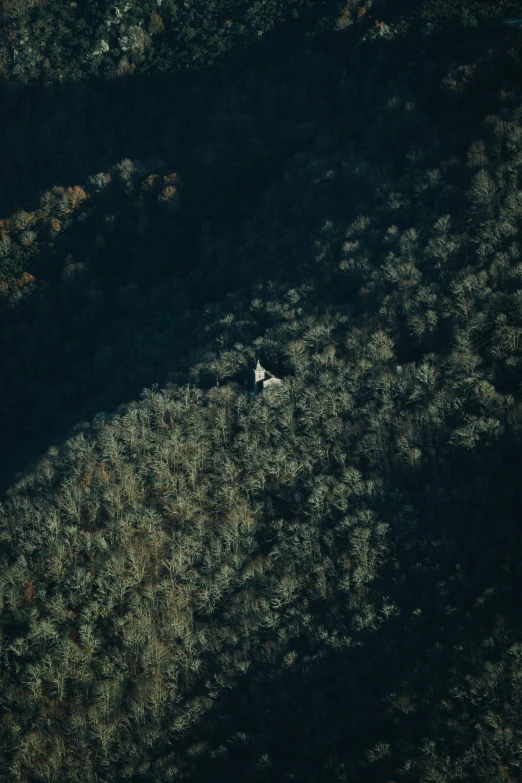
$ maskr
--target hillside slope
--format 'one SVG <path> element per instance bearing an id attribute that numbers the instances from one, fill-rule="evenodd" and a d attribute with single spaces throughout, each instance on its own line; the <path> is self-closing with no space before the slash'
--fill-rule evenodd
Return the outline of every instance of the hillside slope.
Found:
<path id="1" fill-rule="evenodd" d="M 520 448 L 522 431 L 522 313 L 520 248 L 522 139 L 517 31 L 502 28 L 492 4 L 466 3 L 456 17 L 446 3 L 427 3 L 399 14 L 384 2 L 357 17 L 303 32 L 292 49 L 253 47 L 249 68 L 230 64 L 168 80 L 136 74 L 126 81 L 51 89 L 31 120 L 31 86 L 11 86 L 4 97 L 26 113 L 26 130 L 54 107 L 62 107 L 62 133 L 78 118 L 84 177 L 66 174 L 73 148 L 48 162 L 21 137 L 9 165 L 19 202 L 1 221 L 0 274 L 2 472 L 5 490 L 0 507 L 0 771 L 5 780 L 88 783 L 106 781 L 421 781 L 518 781 L 522 776 Z M 251 397 L 244 390 L 257 358 L 284 381 L 277 390 Z M 46 186 L 32 189 L 17 176 L 24 168 Z"/>

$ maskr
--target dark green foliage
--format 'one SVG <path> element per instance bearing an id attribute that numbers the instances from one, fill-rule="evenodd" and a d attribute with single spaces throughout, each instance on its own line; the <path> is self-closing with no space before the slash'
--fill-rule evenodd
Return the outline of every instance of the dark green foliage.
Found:
<path id="1" fill-rule="evenodd" d="M 0 11 L 4 24 L 0 32 L 0 76 L 24 84 L 36 80 L 45 84 L 58 81 L 66 83 L 96 75 L 112 79 L 145 72 L 158 73 L 205 67 L 216 59 L 247 47 L 282 23 L 298 20 L 313 20 L 318 30 L 332 22 L 343 3 L 338 0 L 332 3 L 327 0 L 259 0 L 253 3 L 242 0 L 214 0 L 210 2 L 197 2 L 177 0 L 157 0 L 145 4 L 132 1 L 119 3 L 60 0 L 50 3 L 40 0 L 2 0 Z M 355 7 L 364 4 L 357 0 L 351 4 Z"/>
<path id="2" fill-rule="evenodd" d="M 0 778 L 24 782 L 267 781 L 401 783 L 518 781 L 522 776 L 520 449 L 522 442 L 522 311 L 520 241 L 522 122 L 516 33 L 488 23 L 500 16 L 494 3 L 423 3 L 413 10 L 376 2 L 257 4 L 165 1 L 159 6 L 129 7 L 129 20 L 151 36 L 140 55 L 110 64 L 132 79 L 90 80 L 83 63 L 82 21 L 95 34 L 112 9 L 101 4 L 26 6 L 27 16 L 11 15 L 5 36 L 24 24 L 35 42 L 47 29 L 57 57 L 66 59 L 70 84 L 43 86 L 3 84 L 5 161 L 0 232 L 0 474 L 4 488 L 0 506 Z M 247 395 L 256 358 L 284 382 L 255 396 Z M 213 18 L 233 22 L 223 47 L 210 38 Z M 234 50 L 220 67 L 199 68 L 199 59 Z M 272 43 L 253 43 L 254 32 L 274 27 Z M 429 20 L 440 25 L 427 35 L 418 32 Z"/>

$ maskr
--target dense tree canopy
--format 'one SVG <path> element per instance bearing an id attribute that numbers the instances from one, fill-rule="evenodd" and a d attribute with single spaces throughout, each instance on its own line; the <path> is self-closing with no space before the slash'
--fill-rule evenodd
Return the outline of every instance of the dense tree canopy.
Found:
<path id="1" fill-rule="evenodd" d="M 3 779 L 31 783 L 107 783 L 111 781 L 314 781 L 514 783 L 522 779 L 521 468 L 522 424 L 522 262 L 520 257 L 522 144 L 519 31 L 501 26 L 502 17 L 522 12 L 514 3 L 424 1 L 420 4 L 373 2 L 158 2 L 153 6 L 4 2 L 0 51 L 2 136 L 6 157 L 0 188 L 0 482 L 0 769 Z M 283 382 L 271 391 L 248 395 L 258 359 Z M 96 58 L 84 65 L 105 24 L 111 32 Z M 16 36 L 26 37 L 23 58 L 8 60 Z"/>

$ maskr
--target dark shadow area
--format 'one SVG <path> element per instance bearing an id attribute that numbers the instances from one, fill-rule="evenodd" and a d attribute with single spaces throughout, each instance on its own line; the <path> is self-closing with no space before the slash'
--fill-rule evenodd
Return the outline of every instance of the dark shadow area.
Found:
<path id="1" fill-rule="evenodd" d="M 452 55 L 463 50 L 461 34 L 445 37 L 446 60 L 436 60 L 440 37 L 417 43 L 410 51 L 391 39 L 357 51 L 358 69 L 349 74 L 359 111 L 347 113 L 341 85 L 344 70 L 349 69 L 358 39 L 374 24 L 370 18 L 346 30 L 310 36 L 314 15 L 270 33 L 248 51 L 224 59 L 223 65 L 183 74 L 127 77 L 108 82 L 94 80 L 64 87 L 6 87 L 0 97 L 1 139 L 5 153 L 3 215 L 15 208 L 34 211 L 44 190 L 85 184 L 85 179 L 128 158 L 144 168 L 137 181 L 149 174 L 179 174 L 183 182 L 180 211 L 163 214 L 122 177 L 105 192 L 92 192 L 85 212 L 66 219 L 64 233 L 48 237 L 39 249 L 21 248 L 12 262 L 15 277 L 26 271 L 36 278 L 36 288 L 1 312 L 0 426 L 3 446 L 0 461 L 0 484 L 4 489 L 52 443 L 58 442 L 74 425 L 137 397 L 143 387 L 187 376 L 198 345 L 193 342 L 206 307 L 259 281 L 274 279 L 294 286 L 308 279 L 311 264 L 282 265 L 273 249 L 251 261 L 247 254 L 240 262 L 233 250 L 240 235 L 246 248 L 251 222 L 291 160 L 302 153 L 327 154 L 348 137 L 358 154 L 382 165 L 382 179 L 371 180 L 365 167 L 335 193 L 347 201 L 334 210 L 369 211 L 373 198 L 384 198 L 418 131 L 415 124 L 397 136 L 392 158 L 387 143 L 391 129 L 387 120 L 378 128 L 380 68 L 389 61 L 400 75 L 412 57 L 420 67 L 412 70 L 420 110 L 434 116 L 442 107 L 428 98 Z M 354 275 L 354 287 L 338 288 L 330 273 L 316 276 L 317 305 L 328 297 L 340 308 L 356 296 L 365 274 Z M 450 97 L 441 120 L 440 137 L 462 111 L 470 128 L 474 120 L 472 101 L 457 107 Z M 332 204 L 319 196 L 314 207 L 314 223 L 319 226 L 332 217 Z M 270 319 L 265 316 L 246 338 L 254 339 Z M 252 236 L 252 257 L 268 228 Z M 406 349 L 408 361 L 426 348 L 412 345 Z M 482 88 L 494 89 L 498 68 L 484 82 Z M 476 48 L 479 29 L 468 40 L 470 54 Z M 297 222 L 291 204 L 287 221 Z M 410 223 L 405 209 L 401 229 Z M 297 237 L 288 230 L 287 245 Z M 286 216 L 278 216 L 283 232 Z"/>
<path id="2" fill-rule="evenodd" d="M 233 237 L 248 224 L 264 194 L 294 154 L 311 149 L 320 124 L 325 124 L 323 84 L 336 83 L 337 73 L 316 73 L 315 62 L 332 37 L 324 33 L 309 39 L 316 15 L 310 14 L 297 23 L 289 23 L 267 34 L 248 51 L 225 57 L 223 63 L 191 73 L 146 75 L 52 86 L 4 87 L 0 97 L 0 138 L 5 153 L 0 210 L 6 217 L 14 210 L 35 211 L 45 190 L 84 186 L 88 176 L 108 170 L 126 157 L 142 166 L 144 174 L 178 173 L 183 181 L 182 208 L 179 214 L 148 214 L 142 219 L 153 226 L 135 234 L 142 197 L 125 192 L 123 180 L 100 194 L 92 190 L 85 213 L 66 219 L 65 231 L 36 248 L 20 248 L 14 260 L 3 260 L 7 275 L 28 272 L 36 277 L 36 289 L 0 313 L 2 376 L 0 380 L 2 448 L 0 460 L 1 485 L 5 490 L 19 472 L 26 472 L 47 446 L 58 441 L 76 424 L 137 397 L 144 386 L 164 383 L 170 373 L 188 372 L 193 345 L 190 338 L 206 304 L 221 301 L 228 293 L 272 274 L 290 279 L 295 270 L 284 270 L 273 260 L 262 269 L 247 268 L 239 274 L 232 256 Z M 364 26 L 338 34 L 343 39 L 337 55 L 346 57 Z"/>
<path id="3" fill-rule="evenodd" d="M 238 78 L 243 71 L 248 72 L 253 99 L 257 81 L 264 79 L 266 73 L 279 73 L 283 81 L 291 63 L 306 56 L 306 52 L 325 45 L 332 33 L 316 31 L 315 26 L 325 9 L 317 8 L 302 13 L 301 19 L 286 22 L 267 32 L 246 50 L 241 49 L 221 56 L 215 64 L 173 73 L 141 74 L 109 78 L 87 78 L 80 82 L 48 85 L 35 83 L 24 86 L 4 83 L 0 92 L 0 141 L 5 155 L 0 192 L 0 215 L 6 217 L 17 209 L 35 210 L 42 192 L 55 186 L 79 185 L 90 175 L 107 169 L 125 157 L 144 159 L 159 157 L 172 169 L 211 163 L 201 160 L 201 146 L 209 143 L 209 113 L 220 97 L 228 97 L 234 112 L 234 95 Z M 242 147 L 216 141 L 206 158 L 229 163 L 241 159 Z M 352 46 L 363 31 L 364 24 L 339 33 L 343 48 Z"/>
<path id="4" fill-rule="evenodd" d="M 284 50 L 278 48 L 292 36 L 292 50 L 297 50 L 305 34 L 294 25 L 284 33 L 276 32 L 244 55 L 241 63 L 175 75 L 139 76 L 112 81 L 94 80 L 75 85 L 57 86 L 4 87 L 1 95 L 2 141 L 5 156 L 0 199 L 4 216 L 16 209 L 35 210 L 43 191 L 59 186 L 83 185 L 88 175 L 106 170 L 125 157 L 149 162 L 151 172 L 181 170 L 186 183 L 183 214 L 174 227 L 163 222 L 161 236 L 146 237 L 132 270 L 126 264 L 131 245 L 122 225 L 108 238 L 107 250 L 92 262 L 93 224 L 78 224 L 63 238 L 59 238 L 30 271 L 51 284 L 2 315 L 3 462 L 10 475 L 4 484 L 13 478 L 15 443 L 38 443 L 37 450 L 64 434 L 72 423 L 92 415 L 100 404 L 110 407 L 134 398 L 145 384 L 164 381 L 168 370 L 178 366 L 180 334 L 171 335 L 173 346 L 151 367 L 138 366 L 144 354 L 132 355 L 136 329 L 145 334 L 156 318 L 157 304 L 148 309 L 144 301 L 154 284 L 171 277 L 172 310 L 176 310 L 176 299 L 185 309 L 201 307 L 210 293 L 195 282 L 190 289 L 199 301 L 187 301 L 186 285 L 176 280 L 190 271 L 197 274 L 200 224 L 211 219 L 220 229 L 224 219 L 236 226 L 253 207 L 289 153 L 274 136 L 272 143 L 277 149 L 259 150 L 251 172 L 248 165 L 249 150 L 208 141 L 209 126 L 219 136 L 220 128 L 208 117 L 212 107 L 227 90 L 233 91 L 234 69 L 250 65 L 253 89 L 256 83 L 256 71 L 284 67 Z M 116 379 L 108 366 L 101 370 L 96 361 L 116 313 L 98 309 L 87 320 L 81 317 L 92 276 L 98 279 L 93 295 L 108 298 L 120 285 L 140 283 L 132 301 L 120 307 L 120 318 L 132 322 L 124 339 L 130 367 Z M 98 206 L 102 218 L 119 204 L 123 222 L 132 222 L 128 201 L 116 194 Z M 68 261 L 84 263 L 87 269 L 76 269 L 64 286 L 61 276 Z M 162 299 L 164 321 L 177 317 Z M 229 116 L 223 116 L 221 130 L 227 136 Z M 154 251 L 160 253 L 149 269 Z M 219 288 L 209 296 L 221 296 Z"/>

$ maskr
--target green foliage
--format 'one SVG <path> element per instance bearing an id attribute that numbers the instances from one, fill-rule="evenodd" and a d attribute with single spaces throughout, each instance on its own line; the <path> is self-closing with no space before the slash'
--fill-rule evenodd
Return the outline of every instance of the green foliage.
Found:
<path id="1" fill-rule="evenodd" d="M 513 781 L 521 778 L 520 447 L 522 440 L 522 276 L 519 244 L 522 119 L 513 32 L 487 23 L 499 15 L 493 4 L 423 2 L 414 11 L 381 2 L 296 3 L 164 2 L 144 7 L 45 5 L 5 6 L 5 41 L 30 36 L 16 68 L 2 65 L 5 157 L 0 234 L 0 463 L 4 487 L 0 509 L 0 778 L 19 781 L 303 781 Z M 257 358 L 283 383 L 249 395 Z M 63 72 L 65 86 L 23 86 L 46 72 L 49 83 Z M 84 62 L 105 35 L 112 19 L 109 49 Z M 199 67 L 224 52 L 235 53 L 221 68 Z M 90 82 L 87 75 L 109 72 L 122 78 Z M 57 56 L 49 67 L 33 53 Z M 272 29 L 274 45 L 258 43 Z"/>
<path id="2" fill-rule="evenodd" d="M 204 3 L 182 2 L 166 0 L 143 6 L 134 2 L 116 3 L 101 2 L 85 4 L 63 0 L 51 4 L 34 0 L 2 0 L 2 16 L 6 24 L 0 32 L 0 52 L 5 53 L 0 63 L 0 73 L 6 79 L 25 84 L 35 80 L 67 82 L 85 78 L 94 74 L 113 79 L 140 72 L 175 72 L 189 68 L 200 68 L 227 54 L 243 49 L 271 31 L 278 25 L 312 15 L 319 26 L 328 24 L 340 3 L 314 3 L 310 0 L 268 0 L 248 4 L 241 0 L 218 0 Z M 356 0 L 355 6 L 364 5 L 361 0 Z M 24 45 L 26 40 L 31 40 L 31 46 Z"/>

